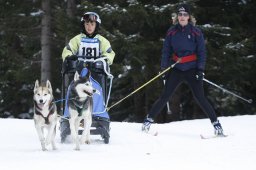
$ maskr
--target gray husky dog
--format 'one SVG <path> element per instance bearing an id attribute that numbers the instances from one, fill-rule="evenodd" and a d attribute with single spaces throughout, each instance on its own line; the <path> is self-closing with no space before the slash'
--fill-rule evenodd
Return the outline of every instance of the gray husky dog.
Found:
<path id="1" fill-rule="evenodd" d="M 39 85 L 39 84 L 38 80 L 36 80 L 34 88 L 34 94 L 33 98 L 34 102 L 34 119 L 35 127 L 37 131 L 41 145 L 43 151 L 47 151 L 46 146 L 50 144 L 52 145 L 52 149 L 54 150 L 56 149 L 55 140 L 57 120 L 57 109 L 56 104 L 52 101 L 54 100 L 52 91 L 52 87 L 50 81 L 47 80 L 46 84 L 45 86 Z M 48 132 L 45 139 L 44 130 L 44 129 L 48 129 Z"/>
<path id="2" fill-rule="evenodd" d="M 85 143 L 89 144 L 90 142 L 90 130 L 92 122 L 93 104 L 93 100 L 92 95 L 97 91 L 92 87 L 92 83 L 90 81 L 90 72 L 88 71 L 86 75 L 87 76 L 82 77 L 76 72 L 74 76 L 74 81 L 71 83 L 70 88 L 69 98 L 70 100 L 68 104 L 69 111 L 70 117 L 69 121 L 70 125 L 71 135 L 73 140 L 75 144 L 75 150 L 80 150 L 80 142 L 81 144 Z M 81 120 L 84 120 L 84 130 L 82 135 L 81 138 L 79 138 L 78 131 L 78 130 Z"/>

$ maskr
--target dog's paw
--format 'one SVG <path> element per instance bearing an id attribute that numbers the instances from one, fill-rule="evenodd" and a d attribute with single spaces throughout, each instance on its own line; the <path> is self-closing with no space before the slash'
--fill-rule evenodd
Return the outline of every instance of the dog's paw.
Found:
<path id="1" fill-rule="evenodd" d="M 90 140 L 86 140 L 85 143 L 86 144 L 90 144 Z"/>
<path id="2" fill-rule="evenodd" d="M 57 148 L 55 144 L 56 143 L 52 143 L 52 148 L 53 150 L 57 150 Z"/>
<path id="3" fill-rule="evenodd" d="M 46 147 L 47 146 L 51 144 L 51 140 L 47 139 L 45 143 Z"/>
<path id="4" fill-rule="evenodd" d="M 44 147 L 43 146 L 42 151 L 47 151 L 46 147 Z"/>
<path id="5" fill-rule="evenodd" d="M 46 150 L 45 140 L 40 140 L 41 144 L 42 151 L 46 151 L 47 149 Z"/>
<path id="6" fill-rule="evenodd" d="M 88 139 L 81 139 L 80 142 L 80 144 L 90 144 L 90 140 Z"/>
<path id="7" fill-rule="evenodd" d="M 80 147 L 75 147 L 74 150 L 76 151 L 80 151 Z"/>

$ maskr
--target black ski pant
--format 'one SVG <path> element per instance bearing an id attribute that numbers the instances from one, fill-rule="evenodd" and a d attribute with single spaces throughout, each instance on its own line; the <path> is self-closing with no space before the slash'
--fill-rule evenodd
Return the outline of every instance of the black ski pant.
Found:
<path id="1" fill-rule="evenodd" d="M 153 118 L 163 109 L 169 99 L 175 91 L 175 90 L 180 84 L 184 82 L 188 84 L 189 87 L 192 91 L 194 99 L 195 99 L 203 111 L 207 114 L 211 121 L 212 122 L 216 121 L 217 117 L 213 108 L 205 97 L 204 94 L 203 84 L 203 80 L 197 80 L 195 76 L 196 74 L 196 69 L 192 69 L 185 71 L 181 71 L 174 68 L 170 72 L 167 79 L 164 89 L 160 97 L 153 105 L 149 113 L 148 112 L 148 117 Z"/>

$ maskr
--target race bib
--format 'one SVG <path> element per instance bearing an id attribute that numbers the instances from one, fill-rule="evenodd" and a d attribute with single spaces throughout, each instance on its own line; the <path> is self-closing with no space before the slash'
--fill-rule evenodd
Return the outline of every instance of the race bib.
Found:
<path id="1" fill-rule="evenodd" d="M 99 57 L 100 55 L 100 43 L 98 39 L 94 38 L 82 38 L 80 44 L 78 54 L 78 56 L 82 56 L 95 57 Z"/>

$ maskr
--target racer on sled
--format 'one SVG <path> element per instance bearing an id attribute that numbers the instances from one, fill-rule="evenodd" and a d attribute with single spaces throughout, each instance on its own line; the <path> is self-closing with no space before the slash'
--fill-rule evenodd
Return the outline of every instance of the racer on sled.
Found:
<path id="1" fill-rule="evenodd" d="M 60 122 L 61 140 L 62 143 L 65 142 L 66 136 L 70 134 L 69 119 L 69 113 L 67 108 L 68 102 L 68 94 L 67 87 L 72 80 L 74 75 L 75 71 L 81 72 L 80 76 L 83 76 L 84 72 L 86 72 L 85 67 L 91 71 L 91 77 L 93 81 L 93 87 L 97 89 L 103 95 L 99 96 L 94 96 L 100 94 L 94 94 L 93 99 L 94 106 L 93 107 L 93 122 L 92 127 L 96 127 L 97 129 L 91 130 L 91 134 L 100 134 L 104 140 L 105 144 L 109 142 L 109 127 L 110 121 L 109 116 L 106 110 L 107 105 L 109 98 L 112 82 L 113 76 L 109 73 L 110 71 L 109 67 L 113 62 L 115 55 L 108 40 L 99 34 L 98 32 L 101 22 L 101 20 L 98 14 L 94 12 L 85 12 L 81 19 L 81 24 L 82 32 L 71 39 L 68 44 L 63 50 L 62 55 L 63 60 L 62 81 L 63 81 L 62 86 L 63 97 L 66 96 L 66 101 L 63 108 L 63 117 Z M 106 82 L 110 77 L 110 83 Z M 65 92 L 65 91 L 67 91 L 67 96 Z"/>

